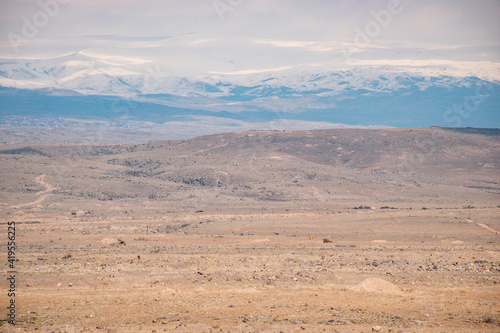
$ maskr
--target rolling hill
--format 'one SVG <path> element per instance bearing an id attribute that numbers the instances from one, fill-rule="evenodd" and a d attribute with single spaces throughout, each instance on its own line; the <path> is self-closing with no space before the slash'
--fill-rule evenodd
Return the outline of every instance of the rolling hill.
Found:
<path id="1" fill-rule="evenodd" d="M 255 131 L 210 135 L 187 140 L 161 141 L 143 144 L 94 145 L 24 143 L 2 144 L 0 152 L 3 173 L 13 175 L 2 179 L 3 201 L 29 202 L 36 193 L 45 189 L 33 179 L 45 173 L 46 179 L 55 189 L 45 203 L 57 211 L 63 207 L 92 207 L 108 202 L 119 207 L 132 206 L 157 210 L 215 210 L 230 206 L 234 209 L 254 210 L 272 203 L 277 210 L 327 209 L 363 206 L 394 206 L 407 208 L 428 205 L 458 207 L 470 205 L 496 205 L 500 191 L 498 184 L 498 169 L 500 165 L 500 132 L 496 130 L 483 131 L 479 130 L 430 128 L 365 130 L 351 129 L 296 131 Z"/>

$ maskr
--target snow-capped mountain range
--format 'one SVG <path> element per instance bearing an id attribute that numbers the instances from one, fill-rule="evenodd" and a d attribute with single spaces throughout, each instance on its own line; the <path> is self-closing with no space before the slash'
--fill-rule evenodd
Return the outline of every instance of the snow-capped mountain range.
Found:
<path id="1" fill-rule="evenodd" d="M 174 71 L 171 67 L 138 57 L 97 56 L 78 51 L 60 56 L 34 59 L 20 58 L 0 58 L 0 78 L 2 109 L 2 115 L 23 114 L 39 102 L 48 106 L 46 112 L 35 106 L 40 114 L 47 112 L 54 116 L 61 110 L 61 116 L 75 116 L 67 113 L 83 100 L 86 108 L 106 109 L 106 99 L 128 100 L 137 105 L 146 105 L 149 110 L 156 106 L 158 115 L 152 121 L 162 122 L 173 116 L 204 115 L 238 119 L 256 122 L 278 118 L 359 125 L 414 126 L 468 126 L 487 127 L 500 126 L 498 69 L 495 64 L 463 62 L 456 64 L 439 60 L 429 61 L 385 62 L 352 60 L 335 67 L 328 67 L 312 64 L 298 66 L 285 64 L 281 67 L 232 71 L 217 70 L 193 73 Z M 148 120 L 143 116 L 128 111 L 126 117 L 137 120 Z M 88 114 L 96 116 L 94 111 L 88 110 Z M 65 102 L 74 105 L 69 109 Z"/>
<path id="2" fill-rule="evenodd" d="M 153 64 L 131 65 L 118 60 L 96 57 L 77 52 L 52 58 L 30 59 L 12 59 L 0 58 L 0 85 L 28 89 L 50 88 L 71 90 L 83 94 L 114 95 L 118 96 L 144 94 L 168 94 L 180 96 L 199 95 L 217 97 L 234 95 L 235 86 L 251 88 L 252 94 L 264 94 L 270 89 L 289 89 L 299 93 L 313 93 L 323 95 L 336 95 L 348 89 L 355 90 L 362 89 L 375 92 L 390 92 L 395 90 L 413 87 L 423 90 L 430 86 L 471 85 L 470 76 L 489 81 L 497 81 L 495 75 L 499 68 L 486 67 L 482 64 L 468 64 L 472 67 L 468 72 L 464 69 L 459 73 L 457 68 L 450 68 L 441 61 L 429 62 L 425 66 L 402 64 L 387 65 L 374 62 L 357 62 L 334 69 L 327 69 L 317 66 L 286 67 L 260 70 L 251 70 L 228 73 L 220 72 L 202 73 L 195 76 L 186 76 L 172 75 L 167 71 L 162 70 L 161 64 Z"/>

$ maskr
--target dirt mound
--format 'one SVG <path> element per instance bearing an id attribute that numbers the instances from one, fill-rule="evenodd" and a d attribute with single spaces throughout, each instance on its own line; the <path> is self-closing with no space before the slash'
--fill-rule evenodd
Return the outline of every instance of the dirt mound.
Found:
<path id="1" fill-rule="evenodd" d="M 363 291 L 367 292 L 380 293 L 398 295 L 402 293 L 402 290 L 397 286 L 385 280 L 377 278 L 367 278 L 362 282 L 354 287 L 353 286 L 353 290 L 358 291 Z"/>
<path id="2" fill-rule="evenodd" d="M 120 243 L 120 240 L 115 238 L 110 237 L 106 237 L 101 240 L 101 243 L 105 245 L 116 245 Z"/>

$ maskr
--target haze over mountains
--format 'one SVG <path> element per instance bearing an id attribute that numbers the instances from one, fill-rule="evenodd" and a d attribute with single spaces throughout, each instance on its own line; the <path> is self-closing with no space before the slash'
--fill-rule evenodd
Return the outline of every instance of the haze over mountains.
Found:
<path id="1" fill-rule="evenodd" d="M 472 61 L 471 51 L 462 50 L 466 59 L 457 60 L 443 59 L 452 52 L 450 48 L 442 47 L 435 51 L 421 51 L 431 59 L 400 59 L 415 52 L 415 44 L 373 54 L 375 47 L 369 47 L 361 52 L 352 45 L 335 43 L 296 43 L 250 39 L 223 41 L 196 34 L 183 36 L 158 38 L 151 47 L 152 41 L 118 36 L 90 36 L 82 39 L 107 41 L 112 45 L 99 51 L 94 48 L 42 57 L 5 57 L 0 60 L 0 120 L 3 125 L 47 126 L 47 119 L 51 126 L 68 127 L 68 121 L 96 122 L 139 130 L 146 127 L 172 133 L 164 128 L 181 123 L 186 127 L 203 128 L 201 134 L 253 129 L 289 129 L 359 127 L 419 127 L 432 126 L 465 127 L 500 127 L 499 69 L 494 61 Z M 240 47 L 239 58 L 225 56 L 225 52 Z M 176 137 L 193 137 L 193 131 L 176 132 Z M 195 55 L 203 60 L 203 65 L 194 60 Z"/>
<path id="2" fill-rule="evenodd" d="M 33 127 L 37 137 L 48 139 L 47 129 L 54 127 L 92 132 L 115 131 L 119 137 L 127 129 L 139 142 L 254 129 L 299 129 L 361 127 L 500 127 L 500 74 L 498 38 L 495 32 L 497 6 L 485 3 L 476 6 L 448 4 L 376 1 L 369 3 L 332 2 L 310 5 L 297 1 L 291 2 L 233 2 L 219 8 L 220 2 L 206 3 L 187 2 L 165 3 L 154 0 L 147 9 L 135 3 L 117 4 L 60 3 L 51 7 L 27 3 L 23 10 L 5 3 L 6 15 L 0 16 L 6 34 L 0 44 L 0 124 L 12 134 L 3 134 L 0 140 L 8 141 L 16 137 L 18 127 Z M 46 26 L 35 27 L 33 37 L 25 37 L 26 27 L 31 19 L 30 11 L 49 18 Z M 110 9 L 118 11 L 123 19 L 116 22 L 106 14 Z M 96 22 L 81 21 L 82 12 Z"/>
<path id="3" fill-rule="evenodd" d="M 437 125 L 448 126 L 499 127 L 500 123 L 499 111 L 500 97 L 495 93 L 500 87 L 496 81 L 487 81 L 474 76 L 460 77 L 449 75 L 428 76 L 421 73 L 410 73 L 398 66 L 359 66 L 336 70 L 319 70 L 315 68 L 287 69 L 235 76 L 216 75 L 197 79 L 186 77 L 154 77 L 138 73 L 123 73 L 96 58 L 75 53 L 61 57 L 31 60 L 4 60 L 0 63 L 2 79 L 1 83 L 30 89 L 4 88 L 0 90 L 2 102 L 1 106 L 2 122 L 16 121 L 16 117 L 57 118 L 92 120 L 150 122 L 158 124 L 171 121 L 196 121 L 198 117 L 214 117 L 252 123 L 261 123 L 279 119 L 302 122 L 322 123 L 370 126 L 416 127 Z"/>

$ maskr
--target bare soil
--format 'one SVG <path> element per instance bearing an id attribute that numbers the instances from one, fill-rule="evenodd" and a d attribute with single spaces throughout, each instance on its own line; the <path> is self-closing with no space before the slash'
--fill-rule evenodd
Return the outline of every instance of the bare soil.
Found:
<path id="1" fill-rule="evenodd" d="M 5 276 L 9 270 L 6 250 L 8 221 L 16 221 L 16 325 L 7 324 L 8 280 L 1 279 L 1 332 L 369 332 L 498 332 L 500 328 L 500 272 L 499 165 L 498 136 L 454 132 L 434 129 L 364 131 L 250 132 L 138 145 L 88 146 L 33 143 L 4 144 L 0 147 L 1 189 L 0 198 L 1 246 L 0 256 Z M 438 137 L 425 153 L 417 144 Z"/>

